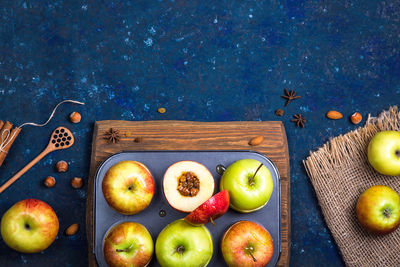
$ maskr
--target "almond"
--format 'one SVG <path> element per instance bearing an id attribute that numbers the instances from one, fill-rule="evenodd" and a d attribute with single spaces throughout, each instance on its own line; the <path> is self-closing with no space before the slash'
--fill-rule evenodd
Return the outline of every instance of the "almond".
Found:
<path id="1" fill-rule="evenodd" d="M 68 236 L 70 236 L 76 234 L 77 230 L 78 232 L 79 227 L 80 226 L 76 223 L 71 225 L 65 230 L 65 234 Z"/>
<path id="2" fill-rule="evenodd" d="M 334 110 L 330 110 L 332 111 L 328 111 L 326 114 L 326 117 L 333 120 L 341 119 L 344 116 L 339 112 Z"/>
<path id="3" fill-rule="evenodd" d="M 356 112 L 355 113 L 351 115 L 350 119 L 353 124 L 357 124 L 361 122 L 362 120 L 362 115 L 360 113 Z"/>
<path id="4" fill-rule="evenodd" d="M 261 144 L 263 142 L 264 138 L 263 136 L 259 136 L 252 138 L 248 143 L 249 145 L 254 146 Z"/>

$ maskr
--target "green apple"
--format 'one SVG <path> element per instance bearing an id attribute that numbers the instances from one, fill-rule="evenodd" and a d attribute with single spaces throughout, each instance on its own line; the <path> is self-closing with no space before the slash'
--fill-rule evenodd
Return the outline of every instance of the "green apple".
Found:
<path id="1" fill-rule="evenodd" d="M 371 140 L 368 146 L 368 160 L 372 167 L 377 171 L 382 174 L 387 175 L 396 176 L 400 175 L 400 132 L 396 131 L 381 131 L 376 134 Z"/>
<path id="2" fill-rule="evenodd" d="M 134 222 L 123 222 L 111 228 L 107 233 L 103 243 L 104 259 L 110 267 L 118 267 L 122 266 L 139 267 L 147 266 L 151 260 L 154 250 L 154 246 L 152 238 L 149 232 L 142 224 Z"/>
<path id="3" fill-rule="evenodd" d="M 273 190 L 273 182 L 271 174 L 267 167 L 260 162 L 254 159 L 243 159 L 235 162 L 226 169 L 222 176 L 220 186 L 221 191 L 224 190 L 228 190 L 230 197 L 230 207 L 237 211 L 245 213 L 251 212 L 262 208 L 269 200 Z"/>
<path id="4" fill-rule="evenodd" d="M 389 187 L 382 185 L 377 185 L 371 187 L 361 194 L 356 205 L 356 214 L 360 223 L 363 227 L 371 232 L 378 234 L 384 234 L 389 233 L 397 229 L 400 223 L 400 197 L 394 190 Z"/>
<path id="5" fill-rule="evenodd" d="M 133 215 L 147 208 L 153 197 L 155 190 L 155 183 L 152 175 L 145 165 L 136 161 L 122 161 L 109 168 L 102 182 L 102 189 L 104 197 L 108 204 L 117 211 L 126 215 Z"/>
<path id="6" fill-rule="evenodd" d="M 46 203 L 40 200 L 34 199 L 26 199 L 16 203 L 10 208 L 6 212 L 2 217 L 1 222 L 1 235 L 5 243 L 14 250 L 25 253 L 36 253 L 44 250 L 52 244 L 58 234 L 59 226 L 59 222 L 57 216 L 52 208 Z"/>
<path id="7" fill-rule="evenodd" d="M 203 267 L 208 265 L 212 257 L 213 251 L 213 243 L 211 235 L 207 228 L 203 225 L 199 226 L 194 226 L 182 219 L 179 219 L 166 226 L 159 234 L 156 241 L 156 256 L 159 264 L 163 267 L 175 267 L 179 266 L 192 267 Z"/>
<path id="8" fill-rule="evenodd" d="M 224 259 L 228 266 L 232 267 L 259 266 L 266 266 L 272 258 L 274 249 L 273 248 L 273 241 L 271 236 L 267 230 L 263 226 L 251 221 L 239 221 L 231 226 L 224 234 L 221 243 L 221 249 Z"/>

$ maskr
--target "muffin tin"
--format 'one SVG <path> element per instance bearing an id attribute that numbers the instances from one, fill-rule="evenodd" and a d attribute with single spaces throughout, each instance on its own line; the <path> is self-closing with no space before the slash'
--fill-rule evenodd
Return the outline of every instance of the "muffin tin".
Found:
<path id="1" fill-rule="evenodd" d="M 215 180 L 215 189 L 214 194 L 218 192 L 221 177 L 217 172 L 216 167 L 220 164 L 226 167 L 240 159 L 255 159 L 263 163 L 271 173 L 274 185 L 271 197 L 267 204 L 260 210 L 246 214 L 237 212 L 231 209 L 223 216 L 215 221 L 215 227 L 210 223 L 206 225 L 212 235 L 214 248 L 213 256 L 208 266 L 226 266 L 220 250 L 220 245 L 223 234 L 232 224 L 240 220 L 247 220 L 254 221 L 264 226 L 270 233 L 274 242 L 274 255 L 267 266 L 275 266 L 279 259 L 281 248 L 280 219 L 280 178 L 278 170 L 272 161 L 260 153 L 252 151 L 132 151 L 130 152 L 121 152 L 113 155 L 106 159 L 99 167 L 96 174 L 94 185 L 93 206 L 94 214 L 93 231 L 94 241 L 93 250 L 99 267 L 107 267 L 103 253 L 103 242 L 106 232 L 113 226 L 124 221 L 134 221 L 143 224 L 150 232 L 155 243 L 158 235 L 165 226 L 178 219 L 183 218 L 188 214 L 174 210 L 167 202 L 162 191 L 162 184 L 163 176 L 168 167 L 177 161 L 190 160 L 201 163 L 209 169 Z M 152 174 L 156 184 L 155 194 L 150 204 L 146 209 L 135 215 L 122 215 L 109 206 L 103 196 L 102 187 L 102 181 L 107 170 L 116 163 L 125 160 L 133 160 L 138 161 L 146 165 Z M 159 266 L 154 254 L 149 266 Z"/>

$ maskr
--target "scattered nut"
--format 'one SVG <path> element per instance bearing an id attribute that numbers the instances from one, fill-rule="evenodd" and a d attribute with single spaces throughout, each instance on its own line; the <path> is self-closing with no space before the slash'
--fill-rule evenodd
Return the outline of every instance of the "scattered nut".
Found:
<path id="1" fill-rule="evenodd" d="M 71 182 L 71 186 L 74 188 L 81 188 L 83 186 L 83 182 L 82 178 L 78 177 L 73 177 L 75 178 L 72 178 Z"/>
<path id="2" fill-rule="evenodd" d="M 68 237 L 69 236 L 76 234 L 79 228 L 79 225 L 75 223 L 75 224 L 70 225 L 65 231 L 65 233 Z"/>
<path id="3" fill-rule="evenodd" d="M 59 172 L 66 172 L 68 169 L 68 163 L 65 161 L 59 161 L 56 165 L 56 170 Z"/>
<path id="4" fill-rule="evenodd" d="M 261 144 L 263 142 L 264 138 L 263 136 L 259 136 L 252 138 L 249 142 L 248 144 L 252 146 L 255 146 Z"/>
<path id="5" fill-rule="evenodd" d="M 162 114 L 166 112 L 166 109 L 162 107 L 163 108 L 158 108 L 157 111 Z"/>
<path id="6" fill-rule="evenodd" d="M 49 188 L 53 187 L 55 185 L 56 181 L 54 177 L 51 176 L 47 176 L 49 177 L 45 178 L 44 183 L 45 186 Z"/>
<path id="7" fill-rule="evenodd" d="M 357 124 L 361 122 L 362 120 L 362 115 L 358 112 L 356 112 L 350 116 L 350 119 L 353 124 Z"/>
<path id="8" fill-rule="evenodd" d="M 81 120 L 81 114 L 77 112 L 72 112 L 69 117 L 70 121 L 73 123 L 79 123 Z"/>
<path id="9" fill-rule="evenodd" d="M 141 137 L 136 137 L 135 139 L 134 137 L 134 142 L 139 143 L 143 141 L 143 138 Z"/>
<path id="10" fill-rule="evenodd" d="M 281 109 L 277 109 L 275 112 L 275 115 L 279 116 L 283 116 L 285 112 L 283 112 L 285 111 Z"/>
<path id="11" fill-rule="evenodd" d="M 328 111 L 326 114 L 326 117 L 333 120 L 341 119 L 344 116 L 339 112 L 334 110 L 330 110 L 332 111 Z"/>

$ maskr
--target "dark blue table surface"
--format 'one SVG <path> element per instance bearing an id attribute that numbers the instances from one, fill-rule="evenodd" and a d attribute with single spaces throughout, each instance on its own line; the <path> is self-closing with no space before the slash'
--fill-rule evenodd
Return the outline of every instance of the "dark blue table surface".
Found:
<path id="1" fill-rule="evenodd" d="M 20 254 L 10 249 L 0 239 L 0 266 L 87 266 L 87 243 L 84 225 L 87 184 L 81 189 L 73 189 L 69 184 L 71 177 L 82 176 L 86 182 L 88 178 L 93 121 L 108 119 L 141 120 L 164 120 L 168 119 L 210 121 L 254 120 L 282 120 L 286 127 L 290 153 L 291 175 L 291 207 L 292 223 L 291 266 L 334 266 L 343 265 L 338 249 L 324 221 L 312 187 L 302 164 L 304 158 L 332 137 L 356 128 L 346 119 L 354 112 L 376 115 L 383 109 L 398 103 L 400 98 L 400 27 L 400 3 L 396 1 L 308 1 L 300 0 L 278 1 L 104 1 L 98 0 L 40 1 L 3 0 L 0 4 L 0 119 L 19 124 L 28 121 L 44 122 L 55 104 L 64 99 L 74 99 L 86 102 L 85 106 L 67 104 L 61 107 L 50 124 L 43 128 L 25 127 L 22 131 L 0 171 L 0 183 L 8 179 L 46 146 L 51 131 L 61 124 L 74 130 L 77 142 L 71 149 L 50 154 L 0 196 L 0 215 L 14 203 L 25 198 L 38 198 L 47 202 L 55 209 L 60 221 L 60 230 L 57 240 L 44 252 L 33 255 Z M 286 107 L 284 117 L 276 117 L 273 110 L 284 107 L 283 88 L 294 89 L 303 97 Z M 308 119 L 305 129 L 296 128 L 290 120 L 295 113 L 301 113 Z M 328 121 L 324 115 L 330 109 L 340 110 L 346 117 L 338 121 Z M 54 166 L 59 159 L 70 162 L 70 171 L 62 174 L 55 173 Z M 67 237 L 62 232 L 69 225 L 77 222 L 82 226 L 77 236 Z M 66 118 L 71 111 L 79 111 L 83 117 L 81 124 L 71 124 Z M 57 186 L 48 190 L 41 182 L 48 174 L 57 177 Z M 164 115 L 157 113 L 157 107 L 165 107 L 167 111 Z"/>

